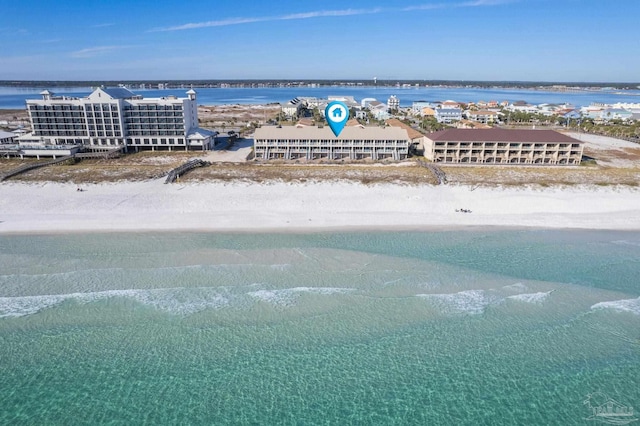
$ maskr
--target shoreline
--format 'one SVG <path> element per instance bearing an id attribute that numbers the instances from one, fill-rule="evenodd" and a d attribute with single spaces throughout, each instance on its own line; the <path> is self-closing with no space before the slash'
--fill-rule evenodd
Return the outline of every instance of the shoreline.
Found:
<path id="1" fill-rule="evenodd" d="M 164 184 L 162 179 L 144 181 L 82 185 L 84 191 L 76 192 L 77 184 L 44 182 L 40 183 L 4 183 L 0 185 L 0 235 L 127 232 L 282 233 L 363 232 L 432 232 L 454 230 L 501 229 L 542 229 L 631 231 L 640 229 L 640 190 L 633 188 L 585 186 L 534 188 L 496 188 L 461 186 L 413 186 L 389 183 L 368 185 L 351 182 L 326 182 L 304 183 L 268 182 L 259 184 L 211 182 Z M 455 212 L 459 208 L 471 209 L 471 213 Z"/>

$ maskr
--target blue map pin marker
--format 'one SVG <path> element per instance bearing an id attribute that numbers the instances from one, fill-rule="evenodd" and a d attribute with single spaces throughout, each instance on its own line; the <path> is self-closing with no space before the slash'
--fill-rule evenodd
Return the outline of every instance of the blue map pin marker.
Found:
<path id="1" fill-rule="evenodd" d="M 349 110 L 347 106 L 342 102 L 338 101 L 333 101 L 328 104 L 325 110 L 325 117 L 331 129 L 337 138 L 341 132 L 344 128 L 349 118 Z"/>

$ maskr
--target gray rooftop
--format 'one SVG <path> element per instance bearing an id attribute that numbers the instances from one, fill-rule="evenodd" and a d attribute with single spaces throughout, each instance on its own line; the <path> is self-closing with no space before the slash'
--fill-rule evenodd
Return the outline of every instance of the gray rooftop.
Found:
<path id="1" fill-rule="evenodd" d="M 290 139 L 294 140 L 298 139 L 351 140 L 408 140 L 409 138 L 406 130 L 395 127 L 366 127 L 356 126 L 344 128 L 337 138 L 328 126 L 322 128 L 303 126 L 305 127 L 287 126 L 280 127 L 274 126 L 264 126 L 255 130 L 254 139 Z"/>
<path id="2" fill-rule="evenodd" d="M 137 95 L 125 88 L 121 87 L 117 87 L 115 88 L 102 88 L 102 90 L 110 96 L 115 99 L 128 99 L 133 97 Z"/>

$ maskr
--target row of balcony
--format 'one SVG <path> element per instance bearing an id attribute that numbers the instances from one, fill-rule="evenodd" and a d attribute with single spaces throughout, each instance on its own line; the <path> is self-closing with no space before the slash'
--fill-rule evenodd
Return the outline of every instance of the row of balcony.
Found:
<path id="1" fill-rule="evenodd" d="M 522 151 L 492 150 L 464 150 L 466 151 L 457 150 L 451 151 L 442 149 L 438 149 L 433 152 L 438 155 L 468 156 L 469 155 L 479 155 L 483 156 L 488 155 L 515 155 L 520 156 L 524 155 L 529 156 L 539 155 L 543 156 L 554 155 L 581 155 L 581 151 L 561 151 L 557 150 L 553 151 L 530 151 L 526 152 Z"/>
<path id="2" fill-rule="evenodd" d="M 178 130 L 183 131 L 185 126 L 181 125 L 130 125 L 126 127 L 131 131 L 136 130 Z"/>
<path id="3" fill-rule="evenodd" d="M 255 146 L 267 146 L 290 147 L 306 147 L 329 146 L 337 147 L 350 146 L 356 147 L 369 146 L 381 147 L 385 146 L 398 147 L 408 147 L 408 142 L 404 140 L 400 141 L 381 141 L 377 142 L 369 141 L 361 142 L 363 141 L 343 141 L 339 140 L 335 141 L 326 141 L 296 142 L 292 141 L 284 142 L 267 141 L 261 140 L 255 140 Z"/>
<path id="4" fill-rule="evenodd" d="M 314 149 L 306 148 L 308 149 L 292 147 L 288 148 L 272 147 L 256 147 L 256 151 L 281 152 L 331 152 L 338 153 L 361 152 L 393 153 L 396 152 L 407 152 L 407 150 L 402 150 L 383 148 L 373 148 L 369 147 L 359 148 L 312 148 Z"/>
<path id="5" fill-rule="evenodd" d="M 163 136 L 184 136 L 184 131 L 180 132 L 181 131 L 170 131 L 160 130 L 151 132 L 147 130 L 128 130 L 128 136 L 148 136 L 152 135 Z"/>
<path id="6" fill-rule="evenodd" d="M 129 112 L 144 111 L 183 111 L 183 105 L 160 105 L 150 104 L 148 105 L 129 105 L 125 106 L 124 110 Z"/>
<path id="7" fill-rule="evenodd" d="M 86 137 L 88 132 L 84 131 L 64 130 L 48 130 L 44 131 L 34 130 L 33 136 L 65 136 Z"/>
<path id="8" fill-rule="evenodd" d="M 170 123 L 181 124 L 185 121 L 181 118 L 157 118 L 153 120 L 146 120 L 137 118 L 135 119 L 129 118 L 124 121 L 128 124 L 141 124 L 164 123 Z"/>
<path id="9" fill-rule="evenodd" d="M 152 112 L 135 112 L 129 111 L 125 113 L 125 117 L 128 118 L 152 117 L 182 117 L 185 115 L 181 112 L 162 111 Z"/>
<path id="10" fill-rule="evenodd" d="M 32 111 L 80 111 L 84 108 L 80 105 L 29 105 L 29 110 Z"/>
<path id="11" fill-rule="evenodd" d="M 72 124 L 68 124 L 66 125 L 34 125 L 34 130 L 63 130 L 67 129 L 78 130 L 82 130 L 86 131 L 86 127 L 82 125 Z"/>
<path id="12" fill-rule="evenodd" d="M 31 111 L 31 115 L 34 119 L 41 118 L 57 117 L 58 118 L 65 118 L 70 117 L 68 118 L 84 119 L 85 115 L 82 111 L 77 111 L 73 112 L 65 111 L 55 112 L 49 111 L 43 112 L 45 111 Z"/>
<path id="13" fill-rule="evenodd" d="M 436 142 L 435 147 L 438 148 L 470 148 L 474 149 L 491 148 L 512 148 L 533 149 L 546 148 L 544 149 L 573 148 L 579 148 L 581 144 L 569 144 L 547 143 L 497 143 L 489 142 L 485 143 L 481 142 Z"/>

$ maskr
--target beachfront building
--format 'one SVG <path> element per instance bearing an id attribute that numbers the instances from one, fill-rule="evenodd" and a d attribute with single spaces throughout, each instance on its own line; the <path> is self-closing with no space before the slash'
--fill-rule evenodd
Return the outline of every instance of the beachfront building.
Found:
<path id="1" fill-rule="evenodd" d="M 388 110 L 392 111 L 394 110 L 398 110 L 400 107 L 400 102 L 398 98 L 394 95 L 393 95 L 388 98 L 387 103 Z"/>
<path id="2" fill-rule="evenodd" d="M 63 96 L 56 96 L 48 90 L 41 92 L 42 100 L 27 100 L 27 108 L 32 126 L 33 132 L 17 139 L 21 144 L 60 145 L 78 145 L 95 148 L 133 147 L 135 149 L 197 149 L 206 150 L 212 148 L 214 132 L 198 128 L 196 92 L 190 89 L 185 97 L 168 96 L 160 98 L 144 98 L 123 87 L 115 88 L 97 88 L 88 96 L 83 98 Z"/>
<path id="3" fill-rule="evenodd" d="M 426 158 L 435 162 L 448 163 L 514 164 L 567 165 L 579 165 L 581 161 L 583 152 L 583 142 L 552 130 L 513 130 L 493 128 L 491 129 L 447 129 L 426 135 L 424 154 Z"/>
<path id="4" fill-rule="evenodd" d="M 8 132 L 0 130 L 0 145 L 3 144 L 11 144 L 15 143 L 15 139 L 16 139 L 18 135 L 12 132 Z"/>
<path id="5" fill-rule="evenodd" d="M 279 159 L 289 160 L 294 159 L 327 159 L 332 160 L 347 159 L 351 160 L 364 159 L 380 160 L 385 159 L 401 160 L 407 157 L 410 140 L 406 130 L 395 127 L 367 127 L 359 125 L 345 127 L 337 138 L 329 127 L 283 126 L 266 126 L 256 129 L 254 136 L 254 146 L 255 158 L 264 160 Z"/>

